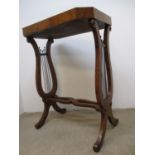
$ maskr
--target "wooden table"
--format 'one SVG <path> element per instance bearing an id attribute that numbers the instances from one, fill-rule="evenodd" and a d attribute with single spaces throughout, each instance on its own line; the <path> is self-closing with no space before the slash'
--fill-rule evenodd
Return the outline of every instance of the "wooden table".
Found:
<path id="1" fill-rule="evenodd" d="M 107 124 L 107 119 L 115 127 L 118 123 L 118 119 L 114 118 L 112 111 L 112 97 L 113 93 L 112 72 L 109 49 L 109 32 L 111 29 L 111 18 L 104 13 L 92 7 L 82 7 L 78 8 L 75 8 L 46 19 L 23 28 L 23 33 L 27 40 L 32 46 L 34 50 L 36 58 L 36 83 L 37 91 L 43 101 L 44 105 L 44 111 L 41 118 L 35 126 L 37 130 L 42 127 L 48 115 L 50 106 L 52 106 L 58 112 L 63 114 L 67 109 L 61 108 L 56 104 L 59 102 L 65 104 L 72 104 L 76 106 L 93 108 L 97 111 L 101 113 L 101 120 L 99 134 L 97 139 L 93 147 L 94 151 L 98 152 L 101 148 L 105 133 Z M 95 47 L 95 85 L 96 101 L 91 101 L 83 99 L 75 99 L 71 97 L 61 97 L 56 94 L 57 88 L 57 80 L 55 71 L 51 57 L 51 45 L 55 39 L 57 39 L 74 35 L 80 34 L 87 32 L 92 32 L 94 37 Z M 35 40 L 35 38 L 47 39 L 46 49 L 40 50 Z M 104 28 L 103 41 L 101 38 L 99 30 Z M 42 79 L 44 76 L 44 90 L 43 87 L 43 83 Z M 51 82 L 53 85 L 50 89 Z"/>

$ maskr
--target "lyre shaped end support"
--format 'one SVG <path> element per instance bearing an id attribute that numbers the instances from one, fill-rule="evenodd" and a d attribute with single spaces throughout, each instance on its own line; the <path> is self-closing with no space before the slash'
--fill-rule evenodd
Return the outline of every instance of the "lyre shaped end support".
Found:
<path id="1" fill-rule="evenodd" d="M 99 134 L 97 139 L 93 147 L 94 151 L 97 152 L 101 149 L 101 148 L 106 130 L 107 123 L 107 119 L 109 119 L 109 121 L 112 125 L 116 126 L 118 124 L 118 120 L 114 118 L 113 114 L 112 113 L 112 106 L 111 108 L 112 102 L 112 72 L 110 59 L 109 48 L 109 33 L 110 27 L 109 25 L 105 25 L 104 36 L 104 41 L 102 41 L 100 35 L 99 31 L 99 27 L 98 22 L 94 19 L 93 19 L 89 21 L 90 26 L 92 29 L 93 34 L 94 38 L 95 46 L 95 89 L 97 102 L 100 106 L 101 110 L 101 120 Z M 103 88 L 104 86 L 104 90 Z"/>
<path id="2" fill-rule="evenodd" d="M 93 19 L 89 21 L 90 26 L 92 29 L 93 34 L 94 38 L 95 46 L 95 88 L 97 103 L 100 105 L 101 109 L 101 119 L 100 128 L 99 132 L 98 137 L 93 147 L 94 151 L 97 152 L 100 150 L 103 142 L 104 136 L 106 131 L 107 117 L 106 108 L 104 106 L 104 100 L 106 97 L 106 89 L 103 93 L 103 84 L 105 87 L 106 83 L 105 78 L 103 78 L 103 73 L 102 73 L 104 70 L 104 77 L 105 75 L 105 68 L 104 55 L 104 51 L 102 51 L 103 45 L 102 45 L 103 43 L 100 36 L 98 23 L 97 22 L 97 21 Z"/>
<path id="3" fill-rule="evenodd" d="M 36 42 L 33 38 L 27 38 L 27 40 L 32 46 L 34 50 L 36 58 L 36 85 L 38 94 L 43 98 L 50 97 L 51 95 L 51 97 L 55 95 L 56 94 L 57 86 L 57 80 L 55 71 L 52 60 L 51 59 L 51 44 L 53 43 L 53 39 L 51 38 L 49 38 L 46 44 L 45 52 L 40 52 L 40 50 Z M 48 92 L 48 93 L 43 90 L 41 79 L 42 63 L 41 65 L 42 61 L 41 56 L 43 56 L 47 58 L 43 61 L 45 66 L 46 72 L 44 77 L 45 79 L 45 75 L 47 77 L 51 76 L 52 80 L 53 86 L 50 92 Z M 44 81 L 45 85 L 48 86 L 49 86 L 50 79 L 48 77 L 48 81 L 46 78 Z M 47 65 L 49 65 L 49 72 L 47 69 Z M 45 71 L 44 69 L 43 71 Z"/>
<path id="4" fill-rule="evenodd" d="M 105 25 L 104 35 L 104 39 L 103 43 L 105 44 L 104 50 L 105 48 L 105 63 L 106 61 L 105 65 L 106 63 L 107 77 L 108 88 L 107 93 L 109 99 L 110 97 L 112 101 L 113 91 L 113 84 L 112 69 L 110 57 L 109 42 L 109 33 L 111 29 L 111 26 L 107 25 Z"/>
<path id="5" fill-rule="evenodd" d="M 103 105 L 103 99 L 107 98 L 106 97 L 106 82 L 105 78 L 106 74 L 105 69 L 105 62 L 104 57 L 103 44 L 100 36 L 98 23 L 97 22 L 95 19 L 93 19 L 89 21 L 89 24 L 92 29 L 93 34 L 94 38 L 95 48 L 95 89 L 96 97 L 98 104 Z M 104 93 L 103 90 L 103 85 L 104 87 Z"/>
<path id="6" fill-rule="evenodd" d="M 34 50 L 36 59 L 36 74 L 35 72 L 36 85 L 37 91 L 40 96 L 43 97 L 45 94 L 42 87 L 41 80 L 41 64 L 40 51 L 38 46 L 36 42 L 33 38 L 27 38 L 28 44 L 29 42 L 32 46 Z"/>
<path id="7" fill-rule="evenodd" d="M 57 86 L 57 80 L 55 71 L 53 63 L 51 57 L 51 44 L 53 43 L 53 39 L 51 38 L 48 39 L 45 49 L 42 52 L 38 46 L 36 42 L 33 38 L 27 38 L 27 40 L 32 46 L 34 50 L 36 58 L 36 72 L 35 76 L 36 80 L 36 85 L 37 91 L 44 103 L 44 110 L 42 115 L 39 121 L 35 126 L 38 129 L 42 127 L 45 122 L 48 115 L 50 106 L 52 105 L 55 110 L 56 111 L 63 114 L 64 113 L 66 112 L 66 109 L 62 108 L 59 107 L 56 102 L 50 102 L 52 103 L 47 102 L 47 99 L 56 96 Z M 50 77 L 51 75 L 53 85 L 50 91 L 49 92 L 45 92 L 43 89 L 42 82 L 41 78 L 43 77 L 44 79 L 44 83 L 45 87 L 49 90 L 50 81 Z M 42 73 L 43 71 L 43 75 L 42 77 Z"/>

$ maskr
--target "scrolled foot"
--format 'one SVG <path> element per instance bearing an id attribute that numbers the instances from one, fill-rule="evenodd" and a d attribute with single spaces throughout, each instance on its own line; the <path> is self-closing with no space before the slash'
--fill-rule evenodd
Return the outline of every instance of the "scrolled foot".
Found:
<path id="1" fill-rule="evenodd" d="M 114 117 L 112 111 L 111 106 L 110 108 L 108 118 L 109 121 L 114 127 L 118 125 L 119 121 L 118 119 Z"/>
<path id="2" fill-rule="evenodd" d="M 109 122 L 114 126 L 114 127 L 118 125 L 119 121 L 118 119 L 112 117 L 108 117 Z"/>
<path id="3" fill-rule="evenodd" d="M 51 105 L 53 106 L 53 107 L 55 111 L 56 111 L 62 114 L 66 113 L 66 109 L 65 108 L 61 108 L 55 103 Z"/>
<path id="4" fill-rule="evenodd" d="M 40 129 L 44 124 L 48 115 L 50 106 L 45 104 L 44 109 L 44 111 L 41 117 L 41 118 L 38 123 L 35 124 L 35 128 L 38 129 Z"/>
<path id="5" fill-rule="evenodd" d="M 93 149 L 95 152 L 99 152 L 102 146 L 104 137 L 105 135 L 107 123 L 107 119 L 106 115 L 101 113 L 101 121 L 99 134 L 97 139 L 95 143 L 94 144 Z"/>
<path id="6" fill-rule="evenodd" d="M 35 128 L 38 129 L 40 129 L 43 125 L 45 123 L 39 122 L 35 124 Z"/>
<path id="7" fill-rule="evenodd" d="M 93 147 L 94 152 L 99 152 L 102 146 L 102 144 L 97 143 L 99 144 L 95 143 Z"/>

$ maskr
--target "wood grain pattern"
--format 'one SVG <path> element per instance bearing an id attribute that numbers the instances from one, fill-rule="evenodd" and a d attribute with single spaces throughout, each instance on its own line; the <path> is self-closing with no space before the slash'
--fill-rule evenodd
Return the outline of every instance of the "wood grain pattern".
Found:
<path id="1" fill-rule="evenodd" d="M 97 20 L 98 20 L 100 30 L 101 29 L 103 29 L 106 23 L 107 24 L 111 25 L 111 19 L 109 16 L 93 7 L 83 7 L 79 8 L 74 8 L 65 12 L 61 13 L 57 15 L 46 19 L 23 28 L 23 35 L 26 37 L 46 38 L 52 37 L 53 38 L 60 38 L 78 34 L 91 31 L 91 30 L 88 24 L 88 19 L 92 19 L 93 18 Z"/>

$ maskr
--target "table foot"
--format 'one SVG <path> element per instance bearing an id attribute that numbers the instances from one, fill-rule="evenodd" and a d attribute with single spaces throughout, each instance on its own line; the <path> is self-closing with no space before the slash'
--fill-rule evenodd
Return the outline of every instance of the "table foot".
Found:
<path id="1" fill-rule="evenodd" d="M 101 113 L 101 118 L 100 129 L 98 137 L 95 143 L 94 144 L 93 149 L 95 152 L 99 152 L 102 146 L 104 137 L 105 135 L 107 123 L 107 118 L 105 114 Z"/>
<path id="2" fill-rule="evenodd" d="M 41 117 L 41 118 L 38 123 L 35 124 L 35 128 L 38 129 L 40 129 L 44 124 L 48 115 L 49 111 L 50 105 L 46 104 L 44 104 L 44 111 Z"/>
<path id="3" fill-rule="evenodd" d="M 110 106 L 109 110 L 108 119 L 109 121 L 114 127 L 118 125 L 119 121 L 118 119 L 113 116 L 112 108 Z"/>
<path id="4" fill-rule="evenodd" d="M 64 108 L 60 108 L 56 103 L 51 105 L 53 106 L 53 107 L 55 111 L 61 113 L 62 114 L 66 113 L 66 109 Z"/>

